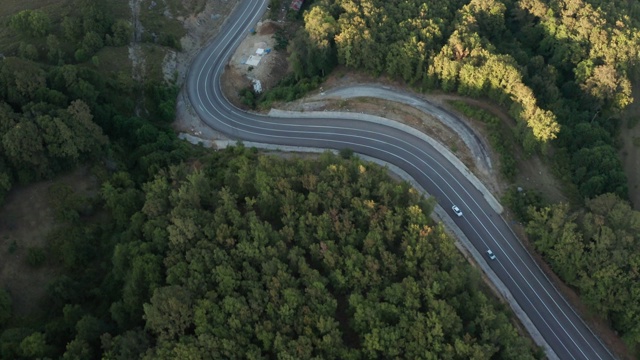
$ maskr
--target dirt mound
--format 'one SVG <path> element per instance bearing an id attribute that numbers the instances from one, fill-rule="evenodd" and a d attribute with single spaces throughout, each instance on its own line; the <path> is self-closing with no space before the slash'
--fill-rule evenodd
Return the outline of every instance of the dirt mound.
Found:
<path id="1" fill-rule="evenodd" d="M 261 35 L 270 35 L 275 33 L 276 31 L 281 29 L 281 28 L 277 23 L 270 21 L 266 21 L 261 24 L 261 25 L 258 30 L 258 34 Z"/>

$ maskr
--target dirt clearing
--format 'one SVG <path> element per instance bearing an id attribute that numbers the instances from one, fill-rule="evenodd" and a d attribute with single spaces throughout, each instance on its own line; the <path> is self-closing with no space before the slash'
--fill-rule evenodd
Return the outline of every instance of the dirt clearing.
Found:
<path id="1" fill-rule="evenodd" d="M 252 79 L 259 80 L 263 90 L 270 89 L 286 74 L 288 67 L 286 51 L 278 51 L 274 49 L 275 41 L 272 36 L 282 25 L 271 20 L 257 23 L 254 34 L 248 34 L 233 55 L 222 76 L 222 87 L 228 99 L 237 106 L 242 106 L 238 93 L 241 89 L 252 86 Z M 183 90 L 179 96 L 177 104 L 176 119 L 173 124 L 173 128 L 177 131 L 186 133 L 206 139 L 227 139 L 227 137 L 204 124 L 194 111 L 185 95 Z M 202 35 L 193 35 L 191 29 L 186 37 L 198 38 L 200 45 L 197 47 L 193 44 L 193 53 L 186 64 L 190 64 L 193 57 L 206 42 L 214 36 L 214 32 L 206 36 Z M 258 56 L 260 60 L 256 66 L 248 65 L 246 61 L 250 55 Z M 262 56 L 256 54 L 258 49 L 271 50 L 267 53 L 263 53 Z"/>
<path id="2" fill-rule="evenodd" d="M 247 35 L 238 48 L 232 57 L 222 77 L 222 86 L 225 93 L 229 99 L 236 105 L 241 105 L 238 93 L 241 89 L 251 86 L 258 80 L 260 83 L 260 88 L 264 91 L 273 87 L 286 73 L 288 69 L 287 55 L 285 50 L 278 51 L 274 49 L 275 41 L 273 36 L 277 30 L 281 28 L 281 24 L 268 20 L 259 22 L 254 30 L 255 32 Z M 257 64 L 251 64 L 250 60 L 259 61 Z M 257 53 L 262 52 L 262 55 Z"/>

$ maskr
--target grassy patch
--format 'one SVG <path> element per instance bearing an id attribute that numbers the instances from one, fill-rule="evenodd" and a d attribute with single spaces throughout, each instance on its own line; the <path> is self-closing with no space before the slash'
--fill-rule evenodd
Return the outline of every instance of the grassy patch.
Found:
<path id="1" fill-rule="evenodd" d="M 180 40 L 186 33 L 182 23 L 175 18 L 178 16 L 183 16 L 188 12 L 185 8 L 181 6 L 180 1 L 174 0 L 157 0 L 154 7 L 151 3 L 145 2 L 141 4 L 140 13 L 140 20 L 144 29 L 142 37 L 143 41 L 180 49 Z"/>
<path id="2" fill-rule="evenodd" d="M 318 88 L 323 79 L 317 76 L 310 79 L 308 78 L 304 78 L 300 80 L 296 80 L 295 75 L 290 73 L 278 82 L 278 84 L 273 88 L 261 94 L 257 101 L 257 105 L 262 109 L 266 109 L 270 108 L 272 103 L 278 101 L 284 101 L 289 102 L 301 98 L 309 92 Z"/>
<path id="3" fill-rule="evenodd" d="M 632 141 L 634 146 L 636 147 L 640 147 L 640 137 L 633 137 L 633 140 Z"/>
<path id="4" fill-rule="evenodd" d="M 128 74 L 131 74 L 132 70 L 132 66 L 129 60 L 128 47 L 123 46 L 121 47 L 105 47 L 98 51 L 95 56 L 98 58 L 99 65 L 96 69 L 104 75 L 107 76 L 114 76 L 121 72 Z"/>
<path id="5" fill-rule="evenodd" d="M 53 6 L 54 5 L 60 5 L 69 1 L 51 0 L 28 1 L 20 0 L 3 0 L 0 9 L 0 17 L 9 16 L 22 10 L 27 10 L 40 9 Z"/>
<path id="6" fill-rule="evenodd" d="M 500 156 L 500 170 L 502 175 L 510 182 L 514 182 L 517 171 L 516 161 L 513 155 L 514 147 L 510 136 L 506 133 L 508 129 L 504 127 L 502 122 L 498 117 L 487 111 L 470 105 L 462 101 L 454 100 L 449 102 L 454 108 L 471 118 L 481 121 L 486 124 L 489 132 L 489 139 L 492 147 Z"/>
<path id="7" fill-rule="evenodd" d="M 145 63 L 145 78 L 147 79 L 161 81 L 164 79 L 163 68 L 163 63 L 164 59 L 168 52 L 168 49 L 151 45 L 145 45 L 143 47 Z"/>
<path id="8" fill-rule="evenodd" d="M 175 16 L 187 16 L 191 14 L 196 14 L 202 12 L 205 8 L 208 0 L 166 0 L 169 7 Z"/>

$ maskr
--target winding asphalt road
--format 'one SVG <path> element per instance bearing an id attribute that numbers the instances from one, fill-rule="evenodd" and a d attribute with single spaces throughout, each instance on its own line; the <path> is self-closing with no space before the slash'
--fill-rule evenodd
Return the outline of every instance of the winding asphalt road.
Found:
<path id="1" fill-rule="evenodd" d="M 613 359 L 613 356 L 557 291 L 523 247 L 504 219 L 489 206 L 480 192 L 448 161 L 424 141 L 395 127 L 351 119 L 275 118 L 248 113 L 236 108 L 225 98 L 220 85 L 221 75 L 234 50 L 266 11 L 267 0 L 241 0 L 220 31 L 220 35 L 199 54 L 192 63 L 186 82 L 186 90 L 194 109 L 206 124 L 236 139 L 282 145 L 339 149 L 350 148 L 356 152 L 368 155 L 398 166 L 409 174 L 447 209 L 456 203 L 462 210 L 465 216 L 453 219 L 480 253 L 485 253 L 487 249 L 492 249 L 498 259 L 489 262 L 491 268 L 509 289 L 515 299 L 527 314 L 559 359 Z"/>

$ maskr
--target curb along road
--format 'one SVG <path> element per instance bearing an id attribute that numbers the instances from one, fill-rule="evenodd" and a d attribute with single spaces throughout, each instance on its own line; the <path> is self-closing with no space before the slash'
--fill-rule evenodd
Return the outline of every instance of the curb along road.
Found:
<path id="1" fill-rule="evenodd" d="M 449 111 L 425 98 L 419 97 L 404 90 L 391 86 L 366 83 L 361 84 L 345 85 L 329 89 L 308 99 L 312 101 L 319 101 L 329 99 L 349 99 L 367 97 L 381 99 L 407 105 L 412 107 L 439 120 L 442 124 L 450 129 L 457 134 L 469 150 L 474 158 L 475 165 L 484 172 L 491 171 L 492 165 L 486 143 L 477 132 L 464 121 L 459 118 Z"/>
<path id="2" fill-rule="evenodd" d="M 393 127 L 415 136 L 426 142 L 434 148 L 443 156 L 461 173 L 465 174 L 468 179 L 478 191 L 480 191 L 496 213 L 502 214 L 503 210 L 502 206 L 493 195 L 475 175 L 453 154 L 444 146 L 427 135 L 412 127 L 392 120 L 377 116 L 365 114 L 325 111 L 309 111 L 301 112 L 272 109 L 269 113 L 270 117 L 293 118 L 336 118 L 357 120 L 385 125 L 389 127 Z"/>
<path id="3" fill-rule="evenodd" d="M 220 78 L 231 55 L 242 39 L 266 11 L 267 0 L 242 0 L 224 24 L 219 36 L 203 49 L 191 65 L 185 85 L 188 97 L 199 117 L 209 126 L 235 139 L 278 146 L 307 147 L 339 150 L 349 148 L 356 152 L 396 166 L 437 199 L 442 208 L 449 209 L 453 203 L 458 205 L 466 215 L 449 220 L 463 233 L 477 253 L 482 254 L 490 248 L 497 257 L 494 261 L 486 262 L 545 340 L 549 356 L 553 357 L 552 351 L 559 359 L 613 359 L 613 356 L 557 291 L 521 244 L 511 229 L 476 183 L 469 180 L 468 173 L 461 172 L 449 156 L 444 156 L 420 135 L 409 132 L 385 122 L 373 122 L 335 117 L 331 118 L 270 117 L 246 112 L 234 107 L 225 97 L 221 89 Z"/>

